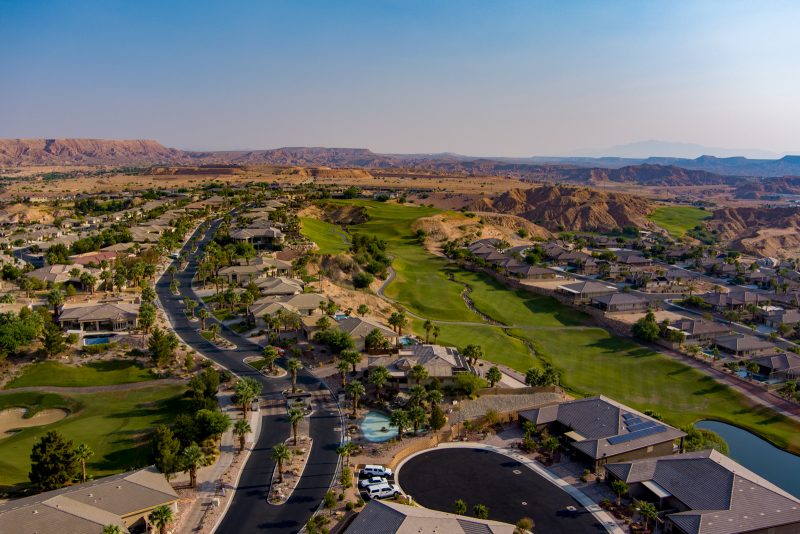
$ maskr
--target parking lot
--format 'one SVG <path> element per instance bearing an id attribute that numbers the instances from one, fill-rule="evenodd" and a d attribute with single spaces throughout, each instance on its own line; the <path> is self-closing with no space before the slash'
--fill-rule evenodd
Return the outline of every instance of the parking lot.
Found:
<path id="1" fill-rule="evenodd" d="M 467 448 L 452 448 L 428 451 L 412 458 L 405 463 L 396 475 L 402 490 L 421 505 L 432 509 L 454 513 L 454 502 L 459 498 L 467 503 L 470 514 L 473 505 L 482 504 L 489 507 L 489 518 L 513 524 L 523 517 L 531 517 L 535 523 L 535 531 L 559 534 L 586 534 L 606 532 L 605 528 L 586 510 L 566 493 L 538 474 L 511 458 L 491 451 Z M 567 507 L 575 507 L 578 511 L 570 511 Z"/>

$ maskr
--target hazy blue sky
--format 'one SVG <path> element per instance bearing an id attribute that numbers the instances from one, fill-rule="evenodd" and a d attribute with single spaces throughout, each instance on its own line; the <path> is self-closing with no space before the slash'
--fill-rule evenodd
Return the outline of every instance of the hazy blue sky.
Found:
<path id="1" fill-rule="evenodd" d="M 649 139 L 659 139 L 733 148 L 760 148 L 780 153 L 800 149 L 800 2 L 672 1 L 434 1 L 224 1 L 0 0 L 0 137 L 63 137 L 152 138 L 174 147 L 196 149 L 269 148 L 283 146 L 361 146 L 384 152 L 456 152 L 477 155 L 552 155 Z"/>

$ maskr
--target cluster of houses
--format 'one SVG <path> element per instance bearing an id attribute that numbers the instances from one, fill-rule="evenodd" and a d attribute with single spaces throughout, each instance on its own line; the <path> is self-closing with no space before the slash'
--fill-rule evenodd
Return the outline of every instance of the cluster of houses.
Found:
<path id="1" fill-rule="evenodd" d="M 275 222 L 270 219 L 270 213 L 284 207 L 284 201 L 277 199 L 266 200 L 264 206 L 251 209 L 245 212 L 238 220 L 246 222 L 229 234 L 235 242 L 250 243 L 258 250 L 273 249 L 279 246 L 284 240 L 284 235 L 281 223 Z"/>
<path id="2" fill-rule="evenodd" d="M 521 422 L 527 421 L 557 437 L 575 458 L 593 470 L 605 473 L 607 482 L 621 480 L 626 483 L 630 497 L 653 503 L 659 509 L 664 532 L 687 534 L 735 534 L 743 532 L 785 533 L 800 532 L 800 500 L 715 450 L 684 452 L 684 432 L 607 397 L 599 396 L 554 404 L 518 413 Z"/>

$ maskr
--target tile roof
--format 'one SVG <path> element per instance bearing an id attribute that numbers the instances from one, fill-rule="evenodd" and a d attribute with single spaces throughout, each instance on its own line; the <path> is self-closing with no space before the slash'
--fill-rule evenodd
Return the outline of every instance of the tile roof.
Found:
<path id="1" fill-rule="evenodd" d="M 437 511 L 415 506 L 409 506 L 386 501 L 374 500 L 369 502 L 345 531 L 345 534 L 513 534 L 515 526 L 490 520 L 483 520 Z"/>

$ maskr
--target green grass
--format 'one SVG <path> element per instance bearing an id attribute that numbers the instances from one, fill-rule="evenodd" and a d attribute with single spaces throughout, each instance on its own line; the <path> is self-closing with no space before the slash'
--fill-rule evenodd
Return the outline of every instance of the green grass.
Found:
<path id="1" fill-rule="evenodd" d="M 50 408 L 65 408 L 72 414 L 61 421 L 44 426 L 26 428 L 8 438 L 0 439 L 0 486 L 20 486 L 27 483 L 30 466 L 30 453 L 35 440 L 49 430 L 58 430 L 75 444 L 86 443 L 95 453 L 86 467 L 91 476 L 102 476 L 149 464 L 151 452 L 148 437 L 149 431 L 157 424 L 168 423 L 179 409 L 185 387 L 172 385 L 127 391 L 65 396 L 43 393 L 13 393 L 0 395 L 0 410 L 12 407 L 32 407 L 36 410 Z"/>
<path id="2" fill-rule="evenodd" d="M 686 206 L 661 206 L 648 216 L 649 219 L 666 230 L 675 237 L 682 237 L 690 230 L 701 224 L 703 220 L 710 218 L 713 215 L 708 211 L 696 207 Z"/>
<path id="3" fill-rule="evenodd" d="M 652 409 L 662 414 L 669 423 L 682 426 L 704 419 L 714 419 L 736 424 L 794 452 L 800 452 L 800 425 L 763 407 L 755 406 L 741 394 L 680 362 L 641 346 L 629 339 L 616 336 L 603 329 L 590 326 L 587 315 L 562 305 L 552 298 L 509 289 L 489 276 L 459 269 L 443 259 L 428 253 L 413 239 L 411 227 L 416 218 L 437 213 L 435 209 L 365 201 L 349 201 L 366 207 L 370 220 L 363 224 L 349 227 L 351 231 L 373 234 L 387 241 L 397 277 L 386 289 L 386 294 L 416 314 L 433 320 L 480 322 L 480 317 L 466 306 L 460 294 L 465 283 L 471 288 L 470 297 L 479 311 L 505 324 L 520 327 L 508 331 L 492 325 L 474 326 L 437 323 L 441 330 L 438 342 L 459 347 L 472 343 L 481 345 L 487 360 L 507 365 L 521 371 L 549 360 L 562 371 L 565 386 L 576 395 L 603 394 L 640 409 Z M 423 337 L 422 321 L 414 320 L 410 327 Z M 540 360 L 530 354 L 526 342 L 533 346 Z"/>
<path id="4" fill-rule="evenodd" d="M 319 247 L 319 251 L 324 254 L 335 254 L 342 253 L 348 250 L 350 245 L 349 239 L 346 235 L 342 228 L 322 220 L 308 217 L 300 217 L 301 226 L 300 230 L 302 235 L 314 242 Z"/>
<path id="5" fill-rule="evenodd" d="M 132 383 L 155 379 L 149 372 L 136 362 L 121 360 L 91 362 L 81 366 L 68 365 L 57 362 L 45 362 L 33 364 L 25 367 L 19 376 L 6 385 L 5 389 L 38 386 L 73 387 L 103 386 L 108 385 Z"/>

